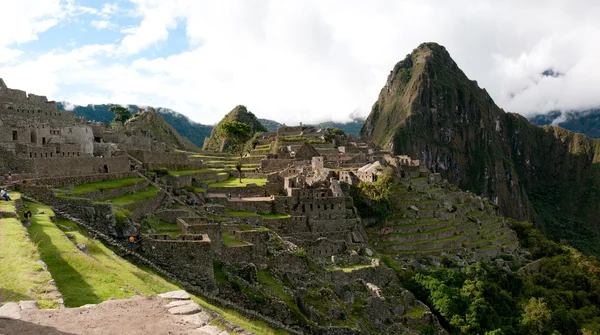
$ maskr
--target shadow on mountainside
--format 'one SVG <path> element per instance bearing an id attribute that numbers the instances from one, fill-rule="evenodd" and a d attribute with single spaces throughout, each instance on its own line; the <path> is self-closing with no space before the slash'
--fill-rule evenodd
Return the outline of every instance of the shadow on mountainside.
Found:
<path id="1" fill-rule="evenodd" d="M 46 326 L 35 324 L 35 323 L 12 319 L 6 319 L 0 318 L 0 334 L 5 335 L 38 335 L 42 334 L 47 335 L 75 335 L 77 334 L 60 331 L 53 327 Z"/>

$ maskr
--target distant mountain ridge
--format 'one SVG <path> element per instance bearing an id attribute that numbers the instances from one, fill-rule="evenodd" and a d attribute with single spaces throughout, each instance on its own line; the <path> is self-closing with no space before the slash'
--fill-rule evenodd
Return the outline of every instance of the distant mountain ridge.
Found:
<path id="1" fill-rule="evenodd" d="M 167 108 L 157 107 L 156 112 L 181 135 L 197 146 L 201 148 L 206 137 L 210 136 L 213 126 L 201 124 L 193 121 L 182 114 Z M 64 102 L 57 102 L 57 109 L 73 112 L 77 116 L 84 117 L 88 120 L 97 122 L 110 123 L 114 118 L 114 114 L 109 111 L 109 108 L 118 104 L 102 104 L 96 105 L 90 104 L 86 106 L 74 105 Z M 138 112 L 141 106 L 135 105 L 127 105 L 126 107 L 134 114 Z"/>
<path id="2" fill-rule="evenodd" d="M 365 122 L 365 118 L 357 118 L 352 118 L 352 121 L 345 123 L 329 121 L 326 122 L 316 123 L 313 125 L 324 127 L 329 127 L 341 129 L 345 133 L 348 135 L 352 134 L 357 137 L 359 134 L 361 128 Z M 279 122 L 267 119 L 257 119 L 264 125 L 267 130 L 271 132 L 276 131 L 280 127 L 284 125 Z"/>
<path id="3" fill-rule="evenodd" d="M 205 138 L 209 137 L 214 125 L 207 125 L 195 122 L 184 115 L 168 108 L 156 107 L 156 112 L 164 118 L 180 135 L 185 137 L 198 147 L 203 148 Z M 114 119 L 114 115 L 109 110 L 110 106 L 115 106 L 118 104 L 100 104 L 96 105 L 90 104 L 86 106 L 74 105 L 67 102 L 57 102 L 57 108 L 61 110 L 73 112 L 77 116 L 84 117 L 90 121 L 109 123 Z M 332 127 L 341 129 L 347 134 L 351 134 L 357 136 L 364 122 L 364 118 L 353 118 L 353 120 L 347 123 L 342 123 L 329 121 L 317 124 L 326 127 Z M 280 128 L 283 124 L 273 120 L 265 119 L 258 119 L 261 124 L 269 131 L 276 131 L 279 126 Z M 127 107 L 133 114 L 137 113 L 142 106 L 134 105 L 127 105 Z"/>
<path id="4" fill-rule="evenodd" d="M 544 114 L 539 114 L 531 116 L 527 119 L 532 123 L 539 126 L 550 125 L 560 126 L 560 127 L 577 133 L 581 133 L 593 138 L 600 138 L 600 108 L 585 110 L 577 111 L 567 111 L 563 112 L 559 111 L 554 111 Z"/>

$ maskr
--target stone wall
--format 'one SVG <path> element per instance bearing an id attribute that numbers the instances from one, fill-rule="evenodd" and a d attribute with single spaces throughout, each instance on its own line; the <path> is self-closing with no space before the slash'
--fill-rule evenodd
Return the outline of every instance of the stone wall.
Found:
<path id="1" fill-rule="evenodd" d="M 209 193 L 226 194 L 231 193 L 232 197 L 237 197 L 240 193 L 244 197 L 262 197 L 267 196 L 266 189 L 265 187 L 260 187 L 256 186 L 254 187 L 249 186 L 245 187 L 210 187 Z"/>
<path id="2" fill-rule="evenodd" d="M 194 181 L 209 180 L 217 180 L 218 172 L 214 171 L 208 171 L 206 172 L 202 172 L 198 173 L 179 176 L 168 175 L 166 178 L 166 185 L 177 187 L 192 186 Z M 226 175 L 224 179 L 228 179 Z"/>
<path id="3" fill-rule="evenodd" d="M 228 247 L 223 247 L 220 259 L 223 261 L 231 263 L 253 263 L 255 259 L 254 255 L 256 254 L 254 250 L 256 246 L 249 244 L 244 246 Z"/>
<path id="4" fill-rule="evenodd" d="M 299 246 L 305 249 L 308 254 L 314 257 L 329 257 L 333 255 L 341 253 L 347 250 L 347 245 L 345 241 L 333 241 L 326 238 L 321 238 L 314 241 L 306 240 L 297 240 L 296 243 Z"/>
<path id="5" fill-rule="evenodd" d="M 223 228 L 221 223 L 216 223 L 208 222 L 206 218 L 198 217 L 192 218 L 181 218 L 177 219 L 177 224 L 181 229 L 184 234 L 205 234 L 209 237 L 212 242 L 211 245 L 211 249 L 214 255 L 220 255 L 221 253 L 223 243 L 222 240 L 222 234 Z"/>
<path id="6" fill-rule="evenodd" d="M 130 172 L 121 172 L 102 174 L 95 174 L 76 176 L 52 177 L 45 178 L 41 178 L 27 179 L 27 183 L 56 186 L 75 185 L 108 180 L 131 178 L 138 177 L 137 173 L 129 171 Z M 17 178 L 13 178 L 13 180 L 18 180 Z"/>
<path id="7" fill-rule="evenodd" d="M 114 189 L 108 189 L 104 190 L 100 189 L 88 193 L 78 194 L 77 197 L 80 197 L 98 201 L 99 200 L 114 198 L 130 193 L 134 193 L 147 187 L 148 187 L 149 183 L 145 180 L 139 182 L 132 185 Z"/>
<path id="8" fill-rule="evenodd" d="M 155 211 L 162 203 L 166 195 L 165 191 L 159 190 L 157 193 L 157 195 L 151 198 L 125 205 L 122 207 L 130 211 L 132 220 L 137 221 L 143 217 Z"/>
<path id="9" fill-rule="evenodd" d="M 254 245 L 254 255 L 255 259 L 262 259 L 266 256 L 267 252 L 266 243 L 269 239 L 269 235 L 267 231 L 251 230 L 239 230 L 235 232 L 235 238 L 241 241 L 243 241 Z"/>
<path id="10" fill-rule="evenodd" d="M 207 235 L 181 235 L 175 240 L 168 235 L 151 234 L 142 236 L 142 249 L 155 263 L 182 280 L 191 284 L 210 291 L 214 290 L 215 284 L 213 266 L 213 261 L 211 253 L 211 241 Z"/>
<path id="11" fill-rule="evenodd" d="M 156 217 L 157 217 L 161 220 L 172 224 L 176 224 L 178 218 L 197 217 L 197 215 L 191 211 L 187 209 L 183 208 L 179 209 L 172 209 L 159 211 L 155 213 Z"/>
<path id="12" fill-rule="evenodd" d="M 172 152 L 156 152 L 145 150 L 129 150 L 128 154 L 142 162 L 145 169 L 150 170 L 161 168 L 166 168 L 172 170 L 185 170 L 202 169 L 204 166 L 200 160 L 190 160 L 186 153 Z"/>
<path id="13" fill-rule="evenodd" d="M 107 157 L 103 158 L 95 157 L 72 157 L 67 159 L 63 158 L 55 158 L 33 159 L 27 160 L 35 167 L 35 173 L 38 178 L 69 176 L 76 176 L 96 174 L 101 173 L 122 172 L 130 172 L 130 165 L 126 156 L 121 157 Z"/>
<path id="14" fill-rule="evenodd" d="M 97 204 L 87 199 L 65 198 L 55 197 L 49 186 L 43 185 L 24 184 L 19 186 L 22 193 L 51 206 L 62 212 L 68 213 L 72 216 L 84 221 L 94 229 L 111 236 L 120 238 L 124 238 L 128 236 L 137 236 L 139 231 L 139 226 L 129 221 L 124 223 L 117 223 L 112 210 L 112 206 L 108 204 Z"/>

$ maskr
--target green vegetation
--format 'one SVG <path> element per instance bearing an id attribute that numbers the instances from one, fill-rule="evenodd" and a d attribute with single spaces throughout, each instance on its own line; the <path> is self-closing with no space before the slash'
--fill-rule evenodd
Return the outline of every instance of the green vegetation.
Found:
<path id="1" fill-rule="evenodd" d="M 513 223 L 513 227 L 518 234 L 521 245 L 531 253 L 532 260 L 540 263 L 539 270 L 508 272 L 496 264 L 477 263 L 466 267 L 464 271 L 457 271 L 444 268 L 424 273 L 406 275 L 402 273 L 390 258 L 383 258 L 384 263 L 395 269 L 402 277 L 405 284 L 416 296 L 429 304 L 441 317 L 442 323 L 454 334 L 481 334 L 489 332 L 496 334 L 565 334 L 596 333 L 600 331 L 600 302 L 597 297 L 600 290 L 599 262 L 594 257 L 586 257 L 572 248 L 559 245 L 547 239 L 538 231 L 532 228 L 531 223 Z M 453 268 L 455 263 L 450 260 L 441 263 Z M 501 259 L 512 259 L 511 255 L 504 255 Z"/>
<path id="2" fill-rule="evenodd" d="M 200 297 L 192 296 L 192 300 L 193 300 L 202 306 L 202 307 L 217 313 L 222 316 L 224 320 L 237 325 L 246 330 L 252 331 L 255 335 L 287 335 L 288 333 L 282 330 L 276 330 L 269 327 L 268 325 L 261 321 L 248 319 L 235 310 L 216 306 L 209 303 Z"/>
<path id="3" fill-rule="evenodd" d="M 118 197 L 110 199 L 105 199 L 104 202 L 111 200 L 110 204 L 117 206 L 122 206 L 138 202 L 149 199 L 157 195 L 159 189 L 151 184 L 150 186 L 148 186 L 146 191 L 142 190 L 132 194 L 128 194 Z"/>
<path id="4" fill-rule="evenodd" d="M 347 273 L 357 270 L 361 269 L 374 267 L 374 265 L 372 264 L 356 264 L 358 265 L 353 265 L 344 267 L 340 267 L 336 266 L 332 267 L 328 267 L 327 270 L 332 271 L 340 270 Z"/>
<path id="5" fill-rule="evenodd" d="M 216 170 L 210 169 L 200 169 L 196 170 L 187 170 L 173 171 L 169 171 L 168 174 L 174 176 L 184 176 L 194 174 L 210 172 L 214 172 Z"/>
<path id="6" fill-rule="evenodd" d="M 124 125 L 126 121 L 132 117 L 131 113 L 127 108 L 120 106 L 115 105 L 110 107 L 109 110 L 111 112 L 115 115 L 113 122 L 123 125 Z"/>
<path id="7" fill-rule="evenodd" d="M 226 209 L 226 214 L 233 217 L 244 216 L 259 216 L 263 218 L 264 219 L 275 219 L 290 218 L 291 216 L 287 214 L 277 213 L 260 213 L 248 211 L 237 211 Z"/>
<path id="8" fill-rule="evenodd" d="M 306 318 L 300 311 L 298 307 L 294 302 L 294 298 L 287 294 L 283 288 L 283 285 L 271 274 L 270 270 L 261 270 L 257 272 L 258 281 L 264 286 L 272 291 L 277 294 L 290 310 L 292 314 L 295 318 L 300 321 L 307 322 Z"/>
<path id="9" fill-rule="evenodd" d="M 52 287 L 47 283 L 52 279 L 48 273 L 42 271 L 42 266 L 36 262 L 40 260 L 40 255 L 37 250 L 35 245 L 29 240 L 26 230 L 18 219 L 14 218 L 2 218 L 0 224 L 0 301 L 7 302 L 25 300 L 36 300 L 41 308 L 55 308 L 58 306 L 56 300 L 47 293 Z M 2 212 L 8 207 L 12 206 L 14 211 L 14 201 L 7 202 L 2 200 L 3 206 Z M 18 193 L 11 192 L 11 197 L 18 198 Z"/>
<path id="10" fill-rule="evenodd" d="M 125 298 L 133 296 L 138 292 L 147 295 L 179 289 L 175 285 L 171 284 L 159 277 L 141 270 L 115 255 L 112 251 L 96 240 L 88 239 L 75 223 L 57 218 L 57 224 L 70 229 L 66 234 L 50 220 L 50 216 L 54 215 L 50 207 L 32 203 L 28 203 L 28 209 L 35 213 L 41 211 L 46 214 L 34 214 L 32 218 L 32 225 L 29 229 L 29 234 L 37 246 L 42 259 L 46 263 L 51 274 L 68 307 L 75 307 L 87 304 L 95 304 L 111 298 Z M 88 247 L 89 255 L 79 251 L 75 245 L 83 243 Z M 71 235 L 71 239 L 67 238 L 65 234 Z"/>
<path id="11" fill-rule="evenodd" d="M 125 179 L 104 180 L 102 181 L 89 183 L 77 185 L 74 186 L 73 190 L 67 192 L 74 195 L 75 195 L 93 192 L 94 191 L 99 191 L 115 189 L 121 188 L 133 185 L 139 183 L 144 182 L 144 178 L 127 178 Z"/>
<path id="12" fill-rule="evenodd" d="M 0 198 L 0 211 L 5 212 L 9 212 L 13 213 L 16 212 L 15 203 L 15 201 L 21 198 L 21 197 L 20 193 L 16 192 L 8 192 L 9 196 L 11 199 L 11 201 L 5 201 L 5 199 L 4 198 Z"/>
<path id="13" fill-rule="evenodd" d="M 374 183 L 361 182 L 357 185 L 351 187 L 351 195 L 361 217 L 373 217 L 383 219 L 390 214 L 390 210 L 394 186 L 393 181 L 394 171 L 390 168 L 385 167 L 383 172 Z"/>
<path id="14" fill-rule="evenodd" d="M 235 167 L 239 173 L 240 184 L 242 181 L 242 169 L 243 165 L 242 162 L 243 156 L 248 150 L 246 147 L 247 142 L 252 138 L 253 132 L 251 127 L 246 123 L 235 121 L 227 121 L 219 123 L 219 135 L 225 140 L 228 145 L 228 150 L 233 153 L 239 156 L 239 160 Z"/>
<path id="15" fill-rule="evenodd" d="M 263 186 L 265 185 L 267 181 L 266 179 L 254 178 L 243 178 L 240 180 L 234 177 L 229 177 L 226 181 L 218 182 L 210 184 L 209 183 L 209 187 L 244 187 L 252 183 L 256 184 L 258 186 Z"/>
<path id="16" fill-rule="evenodd" d="M 223 245 L 227 247 L 233 247 L 244 246 L 249 245 L 245 242 L 241 241 L 237 239 L 233 236 L 226 232 L 223 232 L 222 235 Z"/>

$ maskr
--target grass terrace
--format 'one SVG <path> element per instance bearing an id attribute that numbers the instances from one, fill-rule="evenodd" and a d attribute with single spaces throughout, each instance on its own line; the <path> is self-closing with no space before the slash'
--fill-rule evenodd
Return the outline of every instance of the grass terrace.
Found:
<path id="1" fill-rule="evenodd" d="M 155 196 L 159 190 L 157 187 L 150 185 L 152 186 L 148 186 L 147 191 L 139 191 L 133 194 L 128 194 L 118 197 L 104 200 L 104 203 L 111 199 L 110 203 L 116 206 L 121 206 L 130 204 L 142 201 L 151 198 Z"/>
<path id="2" fill-rule="evenodd" d="M 7 191 L 9 196 L 11 199 L 11 201 L 5 201 L 5 199 L 4 198 L 0 198 L 0 211 L 7 212 L 16 212 L 15 203 L 15 201 L 21 198 L 21 194 L 17 192 Z"/>
<path id="3" fill-rule="evenodd" d="M 217 171 L 221 171 L 221 169 L 216 169 L 218 170 L 207 168 L 209 169 L 189 170 L 173 171 L 169 171 L 169 175 L 180 177 L 178 176 L 183 176 L 201 173 L 212 172 Z"/>
<path id="4" fill-rule="evenodd" d="M 150 295 L 179 289 L 178 287 L 153 274 L 144 271 L 117 256 L 100 242 L 86 237 L 84 232 L 73 222 L 67 220 L 57 219 L 55 225 L 49 218 L 54 214 L 49 206 L 27 203 L 28 209 L 35 213 L 41 211 L 46 214 L 34 214 L 32 218 L 32 225 L 29 229 L 30 236 L 37 246 L 42 259 L 46 263 L 59 290 L 62 293 L 66 307 L 75 307 L 87 304 L 95 304 L 113 298 L 119 299 L 131 297 L 139 293 L 146 295 Z M 89 255 L 78 250 L 76 245 L 83 242 L 89 250 Z M 64 232 L 58 226 L 65 227 L 70 231 Z"/>
<path id="5" fill-rule="evenodd" d="M 263 218 L 264 219 L 279 219 L 290 218 L 291 216 L 287 214 L 279 213 L 260 213 L 249 211 L 237 211 L 226 209 L 226 214 L 233 217 L 254 216 L 259 216 Z"/>
<path id="6" fill-rule="evenodd" d="M 105 190 L 116 189 L 126 187 L 133 185 L 137 183 L 144 182 L 144 178 L 127 178 L 123 179 L 107 180 L 96 182 L 87 183 L 85 184 L 75 185 L 73 189 L 67 192 L 75 195 L 88 193 L 99 190 Z"/>
<path id="7" fill-rule="evenodd" d="M 36 300 L 41 308 L 54 308 L 58 307 L 57 301 L 47 293 L 53 287 L 47 283 L 53 278 L 46 272 L 42 271 L 42 266 L 36 262 L 41 259 L 35 244 L 31 242 L 27 235 L 27 231 L 17 218 L 3 218 L 0 224 L 0 301 L 5 302 L 16 302 L 22 300 Z M 2 200 L 3 207 L 3 211 L 12 205 L 14 213 L 14 201 L 7 202 Z M 10 195 L 13 199 L 18 198 L 19 194 L 11 191 Z"/>
<path id="8" fill-rule="evenodd" d="M 239 178 L 232 176 L 225 181 L 209 184 L 209 187 L 245 187 L 249 184 L 255 183 L 258 186 L 263 186 L 266 184 L 267 180 L 264 178 L 242 178 L 242 182 L 240 184 Z"/>
<path id="9" fill-rule="evenodd" d="M 227 247 L 236 247 L 249 245 L 245 242 L 241 241 L 237 239 L 233 236 L 226 232 L 223 232 L 222 235 L 223 245 Z"/>

